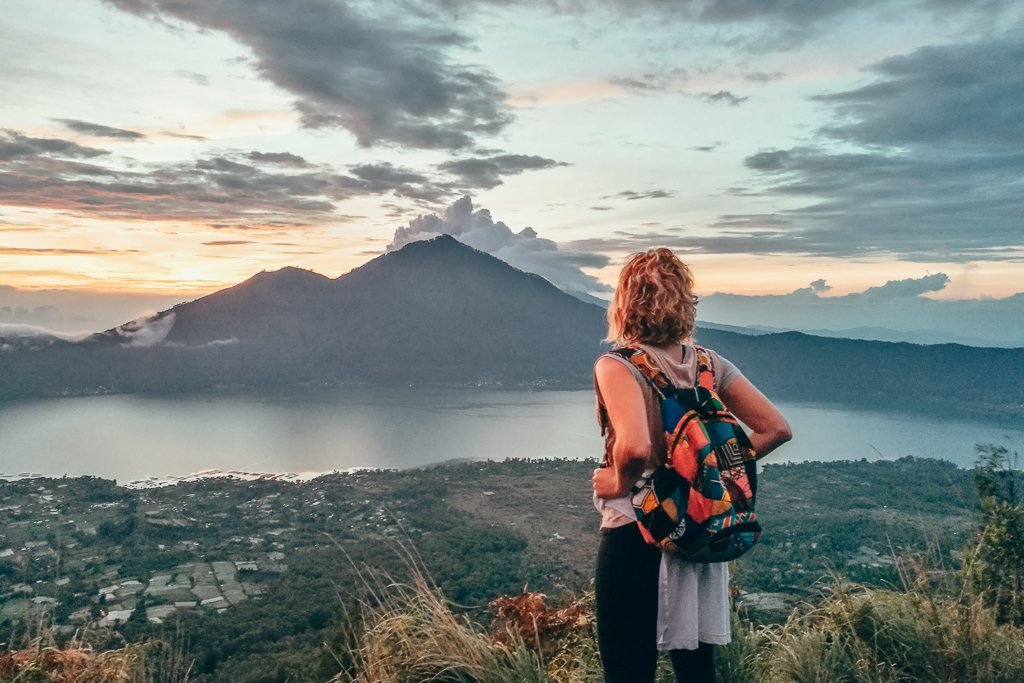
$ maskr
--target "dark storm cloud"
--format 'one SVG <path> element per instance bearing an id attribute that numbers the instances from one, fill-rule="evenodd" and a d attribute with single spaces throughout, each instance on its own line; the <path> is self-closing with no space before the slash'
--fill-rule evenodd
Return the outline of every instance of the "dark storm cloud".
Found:
<path id="1" fill-rule="evenodd" d="M 268 0 L 104 0 L 109 4 L 136 15 L 159 20 L 177 19 L 203 29 L 224 32 L 252 50 L 260 75 L 293 94 L 303 125 L 312 128 L 338 127 L 350 131 L 362 146 L 384 141 L 412 147 L 454 149 L 469 147 L 477 135 L 499 133 L 511 119 L 495 76 L 481 67 L 456 65 L 448 58 L 449 49 L 468 45 L 468 40 L 422 4 L 417 13 L 400 4 L 369 7 L 322 0 L 294 0 L 285 3 Z"/>
<path id="2" fill-rule="evenodd" d="M 75 132 L 94 137 L 101 137 L 125 140 L 135 140 L 144 139 L 145 135 L 134 131 L 123 129 L 72 119 L 58 119 L 56 120 L 70 130 Z"/>
<path id="3" fill-rule="evenodd" d="M 437 167 L 441 170 L 458 176 L 463 188 L 476 188 L 489 189 L 502 184 L 502 176 L 519 174 L 528 170 L 537 170 L 569 165 L 565 163 L 535 155 L 503 154 L 489 157 L 466 158 L 442 163 Z"/>
<path id="4" fill-rule="evenodd" d="M 785 149 L 766 150 L 748 157 L 744 162 L 758 177 L 760 195 L 804 201 L 800 208 L 776 212 L 793 228 L 781 231 L 777 240 L 763 240 L 763 251 L 789 251 L 843 256 L 887 254 L 923 261 L 1007 258 L 1009 249 L 1021 246 L 1024 209 L 1024 146 L 1024 70 L 1024 32 L 1017 31 L 989 41 L 929 47 L 873 64 L 867 70 L 875 80 L 860 88 L 815 97 L 834 112 L 834 122 L 818 131 L 816 143 Z M 751 246 L 749 238 L 723 235 L 712 239 L 715 249 L 739 253 Z M 759 220 L 759 216 L 731 216 L 728 221 Z M 707 244 L 707 238 L 694 238 L 691 244 Z"/>

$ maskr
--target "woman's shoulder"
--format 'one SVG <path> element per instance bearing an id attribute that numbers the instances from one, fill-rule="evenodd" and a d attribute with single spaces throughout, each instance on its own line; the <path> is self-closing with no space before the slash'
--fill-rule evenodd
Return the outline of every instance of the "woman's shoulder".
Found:
<path id="1" fill-rule="evenodd" d="M 646 381 L 639 368 L 630 359 L 630 353 L 619 353 L 620 349 L 613 349 L 602 354 L 596 359 L 594 369 L 594 378 L 596 387 L 609 386 L 622 382 L 635 382 L 646 388 Z"/>
<path id="2" fill-rule="evenodd" d="M 703 349 L 708 355 L 712 371 L 715 376 L 716 389 L 719 391 L 723 390 L 737 378 L 743 376 L 742 372 L 739 369 L 734 363 L 710 347 L 700 344 L 692 344 L 697 349 Z"/>
<path id="3" fill-rule="evenodd" d="M 616 368 L 621 367 L 633 368 L 633 364 L 629 359 L 629 354 L 623 353 L 617 348 L 602 353 L 595 361 L 595 371 L 604 371 L 606 372 L 610 370 L 614 372 Z"/>

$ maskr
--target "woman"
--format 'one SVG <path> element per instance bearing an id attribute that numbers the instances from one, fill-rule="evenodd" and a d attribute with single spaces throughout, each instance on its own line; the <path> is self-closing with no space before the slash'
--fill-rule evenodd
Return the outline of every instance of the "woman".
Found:
<path id="1" fill-rule="evenodd" d="M 695 564 L 664 554 L 641 538 L 628 493 L 640 478 L 665 462 L 666 448 L 658 401 L 649 383 L 627 359 L 615 354 L 604 354 L 595 365 L 597 399 L 607 416 L 604 466 L 593 472 L 594 501 L 602 516 L 596 578 L 596 607 L 599 645 L 606 683 L 653 683 L 658 650 L 669 650 L 677 681 L 714 682 L 713 646 L 729 643 L 728 564 Z M 692 343 L 696 304 L 691 270 L 668 249 L 660 248 L 631 256 L 624 265 L 608 315 L 610 340 L 621 346 L 641 346 L 677 388 L 694 386 L 697 370 L 696 355 Z M 727 407 L 751 430 L 750 441 L 760 457 L 792 438 L 789 424 L 771 402 L 729 361 L 710 350 L 716 390 Z"/>

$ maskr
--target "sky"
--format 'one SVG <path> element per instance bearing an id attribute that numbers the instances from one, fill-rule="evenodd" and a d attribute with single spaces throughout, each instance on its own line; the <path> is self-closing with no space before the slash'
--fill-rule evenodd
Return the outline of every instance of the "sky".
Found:
<path id="1" fill-rule="evenodd" d="M 1024 0 L 778 0 L 377 0 L 6 0 L 0 26 L 0 324 L 69 331 L 96 329 L 237 283 L 257 272 L 292 265 L 336 277 L 407 241 L 447 232 L 583 297 L 606 297 L 626 254 L 668 245 L 693 266 L 707 310 L 718 322 L 792 327 L 941 329 L 983 342 L 1024 344 L 1024 331 L 1007 328 L 1007 316 L 1023 313 L 1024 234 Z"/>

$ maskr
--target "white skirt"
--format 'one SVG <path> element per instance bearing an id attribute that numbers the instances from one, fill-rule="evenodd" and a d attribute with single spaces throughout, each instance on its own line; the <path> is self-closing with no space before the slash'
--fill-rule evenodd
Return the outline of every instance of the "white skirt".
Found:
<path id="1" fill-rule="evenodd" d="M 731 639 L 729 604 L 729 572 L 727 563 L 692 563 L 663 553 L 660 568 L 659 603 L 657 633 L 657 648 L 663 651 L 677 649 L 695 650 L 701 642 L 717 645 L 727 645 Z"/>
<path id="2" fill-rule="evenodd" d="M 675 649 L 697 649 L 700 642 L 718 645 L 728 644 L 731 638 L 729 604 L 729 575 L 727 563 L 693 563 L 663 553 L 660 566 L 659 585 L 659 602 L 657 632 L 657 648 L 663 651 Z M 637 522 L 630 498 L 603 499 L 593 496 L 594 505 L 602 513 L 602 527 L 614 527 Z"/>

